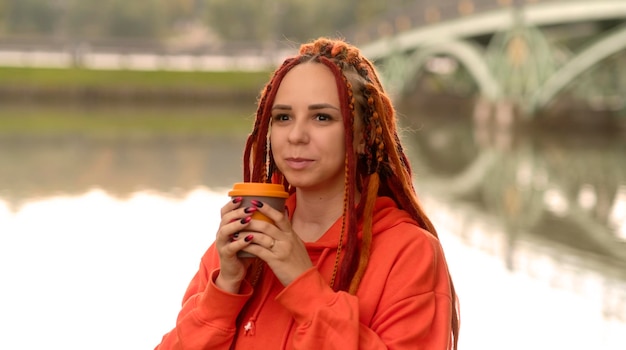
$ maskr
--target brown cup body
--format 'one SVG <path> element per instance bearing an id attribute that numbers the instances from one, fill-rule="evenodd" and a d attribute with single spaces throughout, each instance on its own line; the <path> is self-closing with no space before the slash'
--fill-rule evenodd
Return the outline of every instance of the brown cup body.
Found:
<path id="1" fill-rule="evenodd" d="M 260 183 L 236 183 L 228 194 L 231 198 L 242 197 L 242 202 L 241 207 L 255 207 L 252 203 L 253 200 L 257 200 L 262 202 L 281 212 L 284 211 L 286 200 L 289 194 L 283 190 L 283 185 Z M 252 214 L 252 219 L 265 221 L 273 224 L 272 220 L 263 214 L 257 211 Z M 255 257 L 254 255 L 241 251 L 238 254 L 239 257 Z"/>
<path id="2" fill-rule="evenodd" d="M 257 200 L 262 202 L 266 205 L 269 205 L 273 208 L 279 211 L 283 211 L 285 206 L 285 198 L 276 197 L 254 196 L 242 196 L 242 207 L 255 207 L 252 203 L 253 200 Z M 252 214 L 252 219 L 262 220 L 272 223 L 274 222 L 269 218 L 263 214 L 257 211 Z"/>

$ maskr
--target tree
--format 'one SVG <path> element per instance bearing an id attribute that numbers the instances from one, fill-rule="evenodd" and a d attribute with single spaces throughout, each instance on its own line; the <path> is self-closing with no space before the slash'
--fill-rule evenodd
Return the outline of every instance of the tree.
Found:
<path id="1" fill-rule="evenodd" d="M 4 25 L 7 31 L 11 32 L 15 32 L 23 34 L 32 34 L 51 33 L 55 30 L 60 14 L 58 11 L 58 1 L 26 0 L 3 0 L 2 6 Z"/>

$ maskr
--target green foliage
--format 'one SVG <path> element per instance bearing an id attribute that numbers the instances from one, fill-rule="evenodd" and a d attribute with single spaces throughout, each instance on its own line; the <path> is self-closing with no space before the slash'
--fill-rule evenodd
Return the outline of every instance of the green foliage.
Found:
<path id="1" fill-rule="evenodd" d="M 159 40 L 171 33 L 176 26 L 191 21 L 201 21 L 223 41 L 232 42 L 262 43 L 284 41 L 303 42 L 319 36 L 341 36 L 348 30 L 357 26 L 370 24 L 374 18 L 415 0 L 391 0 L 387 1 L 371 0 L 236 0 L 20 0 L 0 0 L 0 34 L 12 36 L 59 36 L 76 40 L 83 40 L 105 38 Z"/>
<path id="2" fill-rule="evenodd" d="M 114 37 L 122 37 L 126 36 L 133 37 L 158 37 L 167 29 L 166 25 L 164 9 L 162 5 L 163 0 L 145 0 L 141 1 L 113 0 L 108 13 L 104 15 L 110 18 L 105 30 Z"/>
<path id="3" fill-rule="evenodd" d="M 97 37 L 104 38 L 124 38 L 128 37 L 157 38 L 170 29 L 170 20 L 167 10 L 176 8 L 169 6 L 170 0 L 144 0 L 138 1 L 116 0 L 0 0 L 0 22 L 5 24 L 7 34 L 20 35 L 47 35 L 54 34 L 66 36 L 76 39 Z"/>
<path id="4" fill-rule="evenodd" d="M 180 109 L 123 107 L 112 108 L 108 106 L 104 108 L 86 108 L 66 106 L 61 107 L 47 106 L 44 112 L 39 106 L 23 107 L 18 105 L 0 110 L 0 136 L 7 135 L 31 135 L 35 136 L 76 134 L 89 137 L 112 137 L 126 135 L 138 136 L 171 135 L 221 135 L 240 134 L 250 129 L 252 121 L 249 117 L 253 111 L 252 109 L 237 109 L 232 107 L 211 109 L 201 108 Z"/>
<path id="5" fill-rule="evenodd" d="M 60 19 L 59 9 L 54 2 L 38 0 L 6 0 L 3 4 L 3 20 L 6 24 L 7 30 L 12 32 L 24 34 L 49 33 L 53 32 Z"/>
<path id="6" fill-rule="evenodd" d="M 68 87 L 117 87 L 121 86 L 158 88 L 163 87 L 173 88 L 180 87 L 196 88 L 203 87 L 214 87 L 238 89 L 252 89 L 259 90 L 269 77 L 269 72 L 186 72 L 164 71 L 127 71 L 123 70 L 115 71 L 77 69 L 15 68 L 0 68 L 0 85 L 9 86 Z"/>
<path id="7" fill-rule="evenodd" d="M 339 29 L 349 24 L 350 18 L 346 16 L 354 0 L 346 1 L 325 0 L 315 1 L 293 0 L 243 0 L 235 2 L 226 0 L 206 0 L 206 20 L 220 36 L 225 39 L 240 41 L 276 41 L 289 40 L 300 42 L 319 35 L 335 36 Z"/>

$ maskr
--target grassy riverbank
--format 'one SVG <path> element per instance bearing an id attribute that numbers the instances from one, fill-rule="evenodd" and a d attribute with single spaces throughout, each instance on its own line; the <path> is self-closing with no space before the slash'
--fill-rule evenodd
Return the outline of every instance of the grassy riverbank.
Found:
<path id="1" fill-rule="evenodd" d="M 41 136 L 75 134 L 93 137 L 176 135 L 203 135 L 228 133 L 233 130 L 238 133 L 249 128 L 258 93 L 269 76 L 269 72 L 185 72 L 163 71 L 112 71 L 75 69 L 9 68 L 0 66 L 0 136 L 9 137 L 19 135 Z"/>
<path id="2" fill-rule="evenodd" d="M 117 137 L 196 136 L 228 135 L 246 133 L 251 128 L 255 106 L 252 104 L 239 106 L 199 106 L 165 108 L 161 106 L 154 107 L 144 106 L 82 106 L 78 105 L 66 106 L 3 106 L 0 110 L 0 137 L 32 136 L 41 137 L 65 135 L 77 135 L 86 137 L 107 138 Z"/>
<path id="3" fill-rule="evenodd" d="M 269 77 L 269 72 L 208 72 L 204 71 L 190 72 L 165 71 L 93 70 L 74 68 L 68 69 L 0 67 L 0 102 L 34 102 L 38 103 L 55 102 L 74 102 L 89 103 L 108 102 L 139 103 L 143 102 L 184 103 L 201 103 L 230 102 L 237 103 L 242 99 L 253 100 Z"/>
<path id="4" fill-rule="evenodd" d="M 156 87 L 190 87 L 201 88 L 212 87 L 246 89 L 258 89 L 267 80 L 269 72 L 211 72 L 201 71 L 193 72 L 159 71 L 93 70 L 74 68 L 69 69 L 0 67 L 0 86 L 31 86 L 69 88 L 88 87 L 103 87 L 131 86 L 151 88 Z"/>

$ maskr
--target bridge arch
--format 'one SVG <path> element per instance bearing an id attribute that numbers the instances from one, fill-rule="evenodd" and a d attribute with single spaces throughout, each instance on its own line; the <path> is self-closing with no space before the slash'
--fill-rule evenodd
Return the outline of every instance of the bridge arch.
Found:
<path id="1" fill-rule="evenodd" d="M 551 43 L 544 52 L 554 51 L 552 66 L 544 70 L 546 61 L 534 54 L 534 60 L 541 63 L 530 68 L 533 74 L 526 75 L 517 68 L 515 76 L 506 71 L 498 70 L 499 65 L 495 65 L 489 47 L 485 52 L 480 45 L 471 45 L 476 38 L 512 30 L 512 24 L 521 21 L 525 27 L 535 28 L 543 35 L 543 27 L 550 27 L 555 25 L 612 20 L 622 22 L 626 15 L 626 0 L 573 1 L 569 0 L 550 1 L 528 1 L 522 6 L 489 6 L 490 2 L 476 2 L 477 6 L 473 14 L 454 16 L 451 12 L 444 20 L 431 22 L 424 20 L 424 11 L 413 14 L 415 27 L 411 29 L 396 28 L 394 32 L 379 36 L 373 35 L 374 39 L 362 47 L 363 55 L 375 61 L 381 61 L 388 67 L 380 67 L 391 94 L 401 93 L 408 89 L 411 81 L 434 55 L 446 55 L 455 59 L 466 68 L 487 100 L 495 102 L 505 98 L 517 106 L 525 119 L 533 118 L 574 80 L 579 79 L 582 74 L 613 54 L 626 48 L 626 28 L 622 27 L 610 32 L 599 28 L 604 39 L 599 39 L 590 47 L 574 56 Z M 533 50 L 538 46 L 532 45 Z"/>
<path id="2" fill-rule="evenodd" d="M 607 35 L 597 41 L 573 57 L 560 69 L 553 74 L 534 95 L 531 101 L 530 112 L 535 112 L 544 108 L 575 79 L 587 70 L 591 68 L 599 62 L 620 51 L 626 49 L 626 25 L 622 25 Z"/>
<path id="3" fill-rule="evenodd" d="M 446 55 L 456 59 L 467 69 L 476 82 L 483 95 L 491 101 L 496 101 L 500 96 L 502 92 L 499 82 L 494 78 L 484 58 L 484 51 L 477 45 L 465 41 L 455 40 L 421 46 L 407 57 L 408 62 L 405 73 L 401 75 L 402 82 L 394 82 L 396 88 L 396 92 L 402 93 L 407 88 L 409 80 L 414 78 L 425 66 L 429 58 L 438 55 Z"/>
<path id="4" fill-rule="evenodd" d="M 523 6 L 513 7 L 500 7 L 496 10 L 491 7 L 484 9 L 478 8 L 474 15 L 461 16 L 442 22 L 430 23 L 423 21 L 422 17 L 416 21 L 420 24 L 412 29 L 405 31 L 400 31 L 391 36 L 377 37 L 362 47 L 362 51 L 366 57 L 374 60 L 383 59 L 395 51 L 407 52 L 430 42 L 434 38 L 468 38 L 510 29 L 511 25 L 515 20 L 515 16 L 521 16 L 525 24 L 536 27 L 566 23 L 573 23 L 588 20 L 594 20 L 623 19 L 626 15 L 626 1 L 620 0 L 570 1 L 528 1 Z"/>

